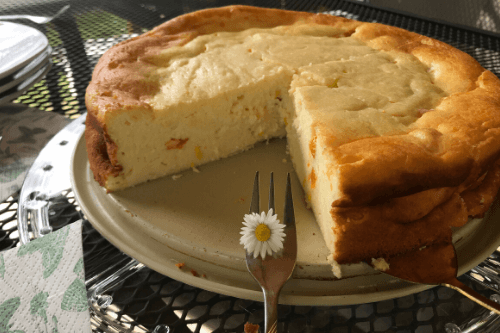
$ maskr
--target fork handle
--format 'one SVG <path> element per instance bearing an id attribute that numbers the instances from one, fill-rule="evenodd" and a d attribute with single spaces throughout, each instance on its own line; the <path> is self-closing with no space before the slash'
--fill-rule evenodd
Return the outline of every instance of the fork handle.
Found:
<path id="1" fill-rule="evenodd" d="M 270 290 L 268 291 L 264 290 L 264 294 L 265 316 L 265 333 L 277 333 L 278 317 L 278 303 L 279 291 L 277 292 Z"/>

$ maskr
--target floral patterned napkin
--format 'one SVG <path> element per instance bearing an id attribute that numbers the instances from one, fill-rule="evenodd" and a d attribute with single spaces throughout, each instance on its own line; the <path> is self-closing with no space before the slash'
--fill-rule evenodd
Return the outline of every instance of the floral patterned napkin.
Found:
<path id="1" fill-rule="evenodd" d="M 42 333 L 91 332 L 90 321 L 84 278 L 81 226 L 81 220 L 57 231 L 19 247 L 0 253 L 0 333 Z"/>
<path id="2" fill-rule="evenodd" d="M 50 139 L 70 121 L 63 116 L 52 112 L 47 112 L 32 108 L 19 104 L 6 104 L 0 106 L 0 202 L 6 199 L 11 195 L 20 189 L 23 181 L 29 168 L 36 158 L 38 154 Z"/>

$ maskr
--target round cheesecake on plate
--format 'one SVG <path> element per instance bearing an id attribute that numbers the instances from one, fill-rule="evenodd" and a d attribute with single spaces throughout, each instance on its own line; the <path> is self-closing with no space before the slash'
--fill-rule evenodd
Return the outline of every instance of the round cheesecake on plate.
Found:
<path id="1" fill-rule="evenodd" d="M 116 191 L 226 157 L 251 148 L 259 141 L 286 136 L 293 165 L 330 253 L 328 258 L 337 277 L 342 277 L 342 266 L 382 257 L 389 257 L 436 243 L 451 243 L 452 228 L 463 226 L 472 217 L 481 217 L 488 209 L 500 187 L 500 81 L 495 75 L 481 67 L 472 57 L 442 42 L 397 28 L 374 23 L 364 23 L 328 15 L 239 6 L 230 6 L 191 13 L 171 20 L 140 36 L 116 45 L 103 55 L 96 67 L 86 95 L 88 113 L 85 137 L 90 166 L 96 180 L 109 191 Z"/>

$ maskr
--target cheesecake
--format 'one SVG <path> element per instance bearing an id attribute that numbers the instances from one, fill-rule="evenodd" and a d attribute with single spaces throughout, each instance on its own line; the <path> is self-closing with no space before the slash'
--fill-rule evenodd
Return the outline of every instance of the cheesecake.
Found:
<path id="1" fill-rule="evenodd" d="M 285 136 L 294 167 L 329 250 L 334 274 L 341 277 L 339 265 L 369 261 L 373 258 L 386 258 L 434 244 L 452 242 L 452 228 L 464 225 L 470 217 L 481 217 L 488 209 L 500 186 L 500 80 L 470 56 L 442 42 L 398 28 L 375 23 L 365 23 L 329 15 L 240 6 L 231 6 L 198 11 L 175 18 L 142 35 L 113 46 L 99 60 L 86 93 L 88 114 L 85 135 L 90 166 L 96 181 L 108 191 L 116 191 L 230 156 L 252 148 L 257 142 Z"/>

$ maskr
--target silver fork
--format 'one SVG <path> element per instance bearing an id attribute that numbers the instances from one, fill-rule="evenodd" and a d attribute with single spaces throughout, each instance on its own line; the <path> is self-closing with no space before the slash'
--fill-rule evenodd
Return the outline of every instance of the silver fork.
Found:
<path id="1" fill-rule="evenodd" d="M 27 19 L 32 21 L 38 24 L 45 24 L 50 22 L 61 15 L 69 8 L 70 8 L 70 5 L 65 5 L 67 6 L 62 7 L 57 13 L 51 16 L 44 16 L 22 15 L 4 15 L 0 16 L 0 20 L 6 20 L 23 19 Z"/>
<path id="2" fill-rule="evenodd" d="M 297 242 L 295 221 L 290 179 L 290 174 L 288 174 L 287 179 L 283 222 L 285 225 L 284 231 L 286 235 L 283 248 L 277 255 L 267 256 L 264 260 L 260 256 L 256 258 L 247 252 L 246 257 L 246 263 L 249 271 L 261 287 L 264 295 L 265 317 L 265 332 L 277 332 L 278 314 L 278 300 L 281 289 L 290 277 L 295 267 L 297 252 Z M 260 213 L 259 204 L 259 173 L 257 172 L 255 176 L 252 198 L 250 209 L 250 213 Z M 269 193 L 269 208 L 275 212 L 274 199 L 274 187 L 273 174 L 271 174 Z"/>

